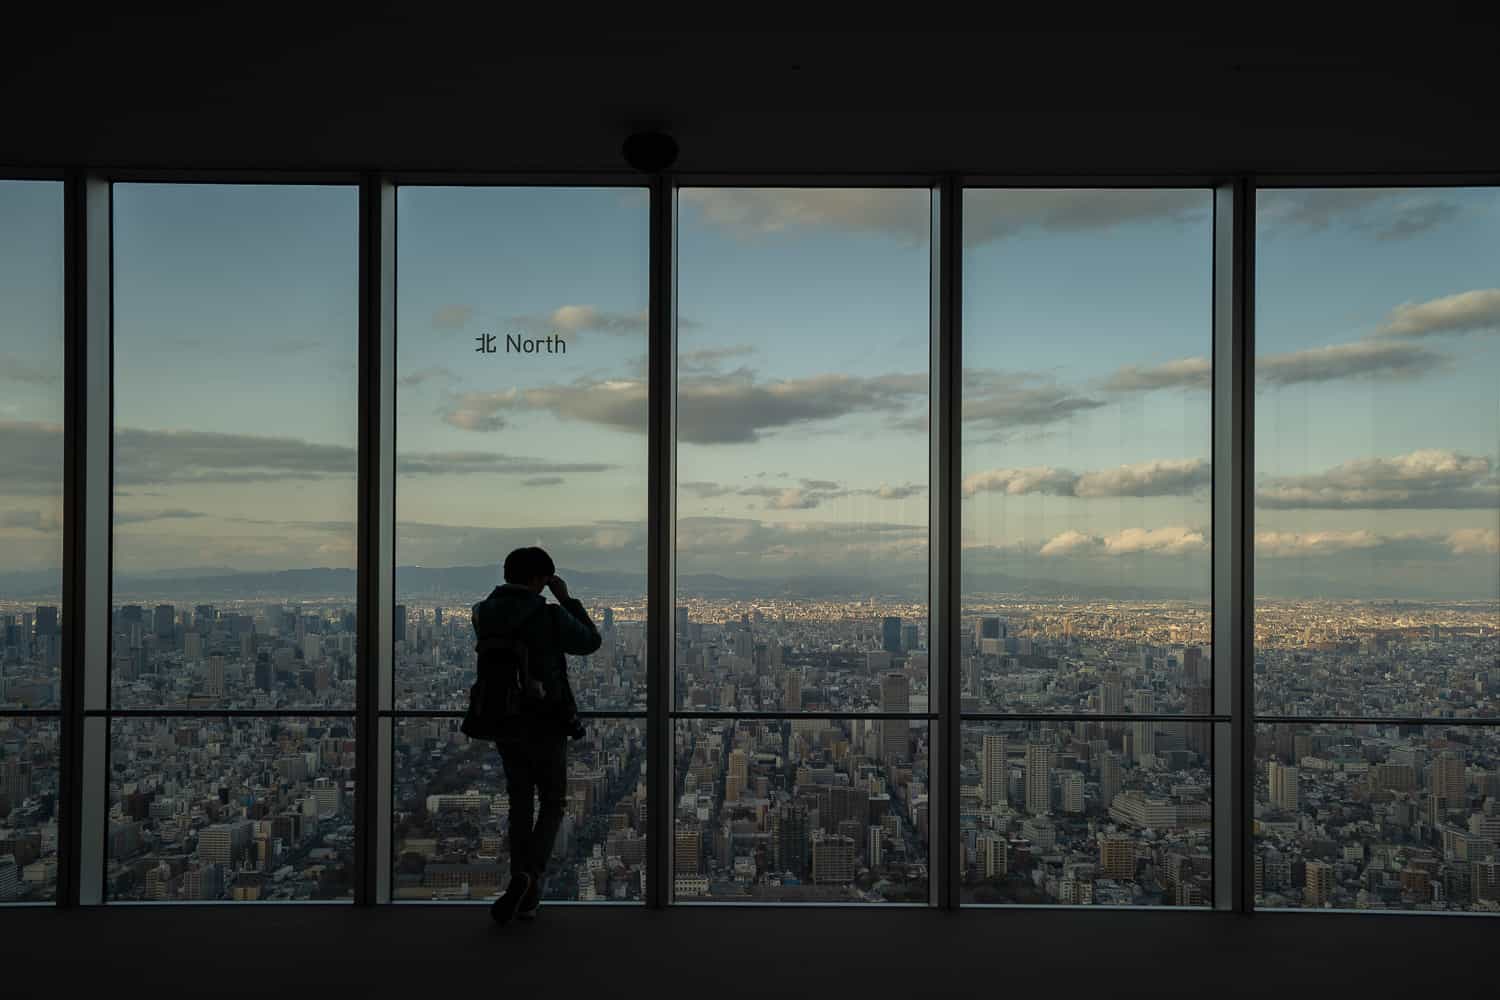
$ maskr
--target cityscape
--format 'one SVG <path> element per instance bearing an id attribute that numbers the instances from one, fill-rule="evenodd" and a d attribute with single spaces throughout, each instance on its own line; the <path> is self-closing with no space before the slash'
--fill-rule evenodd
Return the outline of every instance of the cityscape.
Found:
<path id="1" fill-rule="evenodd" d="M 931 688 L 925 608 L 908 602 L 681 597 L 677 606 L 672 791 L 675 899 L 926 903 L 929 897 Z M 1211 906 L 1214 725 L 1209 609 L 1186 602 L 1094 600 L 970 594 L 962 621 L 961 703 L 964 713 L 1025 714 L 1029 719 L 968 718 L 962 724 L 958 844 L 966 903 Z M 1422 718 L 1427 723 L 1260 724 L 1257 735 L 1254 827 L 1258 906 L 1500 910 L 1500 726 L 1444 726 L 1443 719 L 1500 719 L 1497 608 L 1488 602 L 1262 600 L 1257 607 L 1256 701 L 1259 715 Z M 354 609 L 330 596 L 301 602 L 123 603 L 113 612 L 112 696 L 115 709 L 167 711 L 111 720 L 107 889 L 115 900 L 326 900 L 350 898 L 354 827 Z M 473 745 L 457 728 L 474 675 L 473 632 L 460 596 L 397 606 L 394 661 L 399 719 L 394 721 L 392 898 L 399 900 L 491 899 L 507 879 L 505 784 L 492 744 Z M 570 658 L 570 679 L 587 718 L 586 738 L 569 744 L 567 810 L 544 886 L 546 899 L 640 902 L 647 856 L 646 694 L 649 665 L 641 594 L 583 595 L 606 641 L 595 655 Z M 58 723 L 53 718 L 3 717 L 0 727 L 0 886 L 7 901 L 50 900 L 57 878 Z M 56 708 L 59 680 L 57 607 L 0 604 L 0 710 Z M 270 718 L 172 716 L 207 709 L 298 712 Z"/>

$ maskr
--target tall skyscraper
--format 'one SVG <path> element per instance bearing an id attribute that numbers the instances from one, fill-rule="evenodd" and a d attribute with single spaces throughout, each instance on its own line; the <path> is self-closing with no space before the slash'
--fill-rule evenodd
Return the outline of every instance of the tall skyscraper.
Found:
<path id="1" fill-rule="evenodd" d="M 1155 737 L 1156 723 L 1151 721 L 1133 723 L 1133 749 L 1137 761 L 1155 753 Z M 1154 700 L 1151 690 L 1139 690 L 1132 693 L 1132 709 L 1134 714 L 1150 714 L 1154 709 Z"/>
<path id="2" fill-rule="evenodd" d="M 1128 881 L 1135 878 L 1136 850 L 1134 840 L 1128 834 L 1106 834 L 1099 839 L 1100 862 L 1100 870 L 1106 878 Z"/>
<path id="3" fill-rule="evenodd" d="M 1115 671 L 1108 671 L 1103 676 L 1100 691 L 1101 700 L 1100 705 L 1100 710 L 1103 714 L 1116 715 L 1123 713 L 1124 705 L 1123 687 L 1119 673 Z"/>
<path id="4" fill-rule="evenodd" d="M 1432 761 L 1432 796 L 1442 800 L 1446 809 L 1456 809 L 1462 806 L 1466 798 L 1467 790 L 1464 762 L 1460 756 L 1452 751 L 1445 751 Z"/>
<path id="5" fill-rule="evenodd" d="M 735 748 L 729 755 L 725 798 L 728 803 L 737 801 L 748 785 L 748 756 L 743 749 Z"/>
<path id="6" fill-rule="evenodd" d="M 981 619 L 980 638 L 999 639 L 1004 638 L 1004 627 L 999 617 L 985 617 Z"/>
<path id="7" fill-rule="evenodd" d="M 1191 722 L 1186 725 L 1186 742 L 1189 749 L 1201 754 L 1210 752 L 1212 739 L 1212 724 L 1204 722 Z M 1210 688 L 1205 686 L 1192 686 L 1186 690 L 1187 712 L 1196 715 L 1212 715 L 1212 693 Z M 1191 652 L 1197 647 L 1190 647 Z"/>
<path id="8" fill-rule="evenodd" d="M 793 672 L 786 676 L 784 694 L 784 710 L 795 712 L 800 711 L 802 706 L 801 679 L 800 674 Z"/>
<path id="9" fill-rule="evenodd" d="M 913 623 L 907 623 L 902 625 L 901 632 L 901 644 L 904 651 L 910 652 L 918 649 L 919 645 L 919 628 L 917 624 Z"/>
<path id="10" fill-rule="evenodd" d="M 790 872 L 799 879 L 807 878 L 808 862 L 809 820 L 807 806 L 795 803 L 782 805 L 777 811 L 776 818 L 775 842 L 777 870 L 784 872 Z"/>
<path id="11" fill-rule="evenodd" d="M 1208 678 L 1200 675 L 1203 666 L 1202 649 L 1198 646 L 1189 646 L 1184 650 L 1183 667 L 1183 684 L 1185 688 L 1208 687 Z"/>
<path id="12" fill-rule="evenodd" d="M 1304 905 L 1311 907 L 1322 907 L 1332 901 L 1334 882 L 1332 865 L 1322 861 L 1308 861 L 1305 866 Z"/>
<path id="13" fill-rule="evenodd" d="M 1120 757 L 1116 752 L 1106 752 L 1102 758 L 1100 766 L 1101 806 L 1107 811 L 1115 796 L 1121 791 L 1122 783 L 1122 773 Z"/>
<path id="14" fill-rule="evenodd" d="M 1079 772 L 1074 770 L 1067 770 L 1059 773 L 1059 786 L 1062 812 L 1070 814 L 1080 815 L 1084 812 L 1085 804 L 1085 784 L 1083 775 Z"/>
<path id="15" fill-rule="evenodd" d="M 37 606 L 35 620 L 35 628 L 36 636 L 39 640 L 44 636 L 58 635 L 58 610 L 56 606 Z"/>
<path id="16" fill-rule="evenodd" d="M 174 636 L 174 622 L 175 608 L 169 604 L 162 604 L 155 607 L 154 622 L 154 633 L 157 638 L 170 639 Z"/>
<path id="17" fill-rule="evenodd" d="M 890 616 L 883 619 L 882 636 L 882 648 L 887 652 L 893 655 L 899 655 L 901 651 L 901 635 L 902 621 L 900 617 Z"/>
<path id="18" fill-rule="evenodd" d="M 1007 759 L 1007 738 L 1004 734 L 986 733 L 983 737 L 980 759 L 981 783 L 981 794 L 984 802 L 988 805 L 1005 804 L 1008 800 L 1008 787 L 1009 779 Z"/>
<path id="19" fill-rule="evenodd" d="M 1027 743 L 1025 754 L 1026 786 L 1026 811 L 1035 815 L 1049 815 L 1051 810 L 1051 774 L 1055 757 L 1051 744 L 1035 741 Z"/>
<path id="20" fill-rule="evenodd" d="M 910 721 L 906 719 L 882 719 L 880 723 L 881 757 L 883 762 L 888 763 L 909 757 L 910 752 L 909 745 Z M 910 687 L 908 678 L 903 673 L 891 672 L 884 675 L 881 682 L 881 708 L 882 712 L 904 713 L 910 711 Z"/>
<path id="21" fill-rule="evenodd" d="M 403 641 L 406 639 L 407 613 L 407 609 L 405 605 L 397 604 L 394 609 L 393 620 L 393 637 L 394 641 Z"/>
<path id="22" fill-rule="evenodd" d="M 686 640 L 689 636 L 689 613 L 686 607 L 679 606 L 675 610 L 676 632 L 677 637 Z"/>
<path id="23" fill-rule="evenodd" d="M 1296 812 L 1299 805 L 1299 768 L 1286 766 L 1273 759 L 1267 763 L 1270 802 L 1275 808 L 1288 812 Z"/>
<path id="24" fill-rule="evenodd" d="M 701 870 L 701 834 L 697 824 L 678 822 L 675 830 L 673 863 L 674 875 L 698 875 Z"/>
<path id="25" fill-rule="evenodd" d="M 207 673 L 207 681 L 206 692 L 210 697 L 221 698 L 225 695 L 225 668 L 224 657 L 215 655 L 209 658 Z"/>

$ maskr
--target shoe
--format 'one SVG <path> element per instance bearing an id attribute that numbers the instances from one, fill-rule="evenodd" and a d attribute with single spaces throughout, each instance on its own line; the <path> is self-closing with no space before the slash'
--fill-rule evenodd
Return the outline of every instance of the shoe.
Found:
<path id="1" fill-rule="evenodd" d="M 528 888 L 520 899 L 516 913 L 519 918 L 528 920 L 536 917 L 540 903 L 540 876 L 530 876 Z"/>
<path id="2" fill-rule="evenodd" d="M 512 917 L 516 915 L 524 897 L 529 893 L 534 895 L 535 891 L 532 877 L 529 873 L 519 872 L 512 877 L 505 893 L 492 904 L 491 911 L 492 919 L 501 924 L 507 923 Z"/>

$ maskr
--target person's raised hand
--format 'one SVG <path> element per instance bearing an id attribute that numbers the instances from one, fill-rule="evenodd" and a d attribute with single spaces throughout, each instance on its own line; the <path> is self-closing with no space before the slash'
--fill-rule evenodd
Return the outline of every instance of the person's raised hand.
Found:
<path id="1" fill-rule="evenodd" d="M 553 575 L 547 579 L 547 585 L 560 603 L 568 600 L 570 595 L 565 581 L 557 575 Z"/>

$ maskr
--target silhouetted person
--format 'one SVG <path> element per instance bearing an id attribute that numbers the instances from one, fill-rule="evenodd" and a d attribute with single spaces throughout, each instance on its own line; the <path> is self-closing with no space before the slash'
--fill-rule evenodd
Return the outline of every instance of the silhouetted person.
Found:
<path id="1" fill-rule="evenodd" d="M 600 649 L 602 637 L 580 602 L 570 595 L 550 556 L 537 546 L 513 550 L 504 561 L 504 583 L 473 607 L 472 620 L 482 663 L 487 640 L 515 640 L 526 645 L 531 690 L 522 713 L 508 723 L 496 742 L 503 764 L 509 799 L 509 843 L 512 875 L 505 893 L 492 905 L 492 916 L 502 924 L 514 916 L 531 918 L 539 906 L 541 881 L 562 818 L 566 784 L 566 740 L 584 736 L 567 672 L 565 654 L 586 655 Z M 560 603 L 550 605 L 541 594 L 548 587 Z M 533 795 L 541 800 L 533 826 Z"/>

